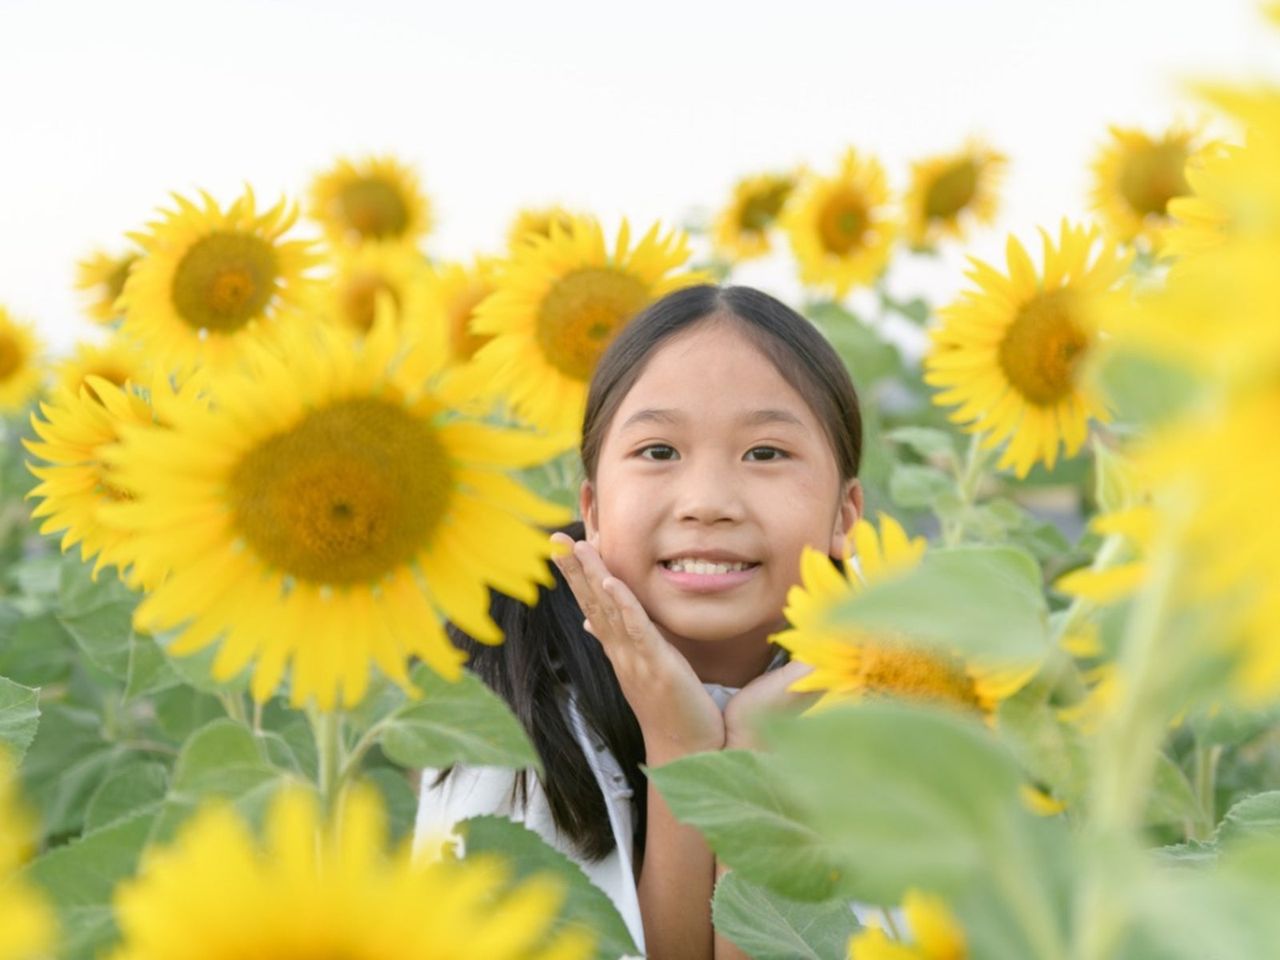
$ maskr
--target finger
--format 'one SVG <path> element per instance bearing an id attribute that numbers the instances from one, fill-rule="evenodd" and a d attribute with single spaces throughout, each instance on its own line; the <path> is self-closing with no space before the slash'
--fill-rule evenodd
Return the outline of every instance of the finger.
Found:
<path id="1" fill-rule="evenodd" d="M 579 559 L 571 549 L 567 554 L 552 558 L 559 568 L 585 617 L 589 620 L 596 616 L 599 623 L 600 609 L 598 600 Z M 571 546 L 575 543 L 569 537 L 564 538 Z"/>
<path id="2" fill-rule="evenodd" d="M 595 621 L 601 628 L 617 630 L 620 634 L 624 629 L 617 601 L 604 587 L 604 582 L 608 579 L 614 579 L 593 546 L 583 540 L 574 545 L 575 555 L 580 563 L 596 607 L 600 615 Z"/>
<path id="3" fill-rule="evenodd" d="M 603 582 L 603 587 L 613 600 L 619 613 L 622 630 L 625 637 L 637 645 L 646 645 L 652 640 L 654 629 L 652 622 L 634 594 L 624 582 L 615 577 L 610 577 Z"/>

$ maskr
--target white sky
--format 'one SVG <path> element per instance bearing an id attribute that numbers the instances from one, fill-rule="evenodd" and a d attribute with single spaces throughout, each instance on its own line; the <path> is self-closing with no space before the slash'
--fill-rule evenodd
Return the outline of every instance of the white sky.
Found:
<path id="1" fill-rule="evenodd" d="M 262 200 L 303 195 L 310 178 L 341 154 L 390 151 L 417 166 L 438 216 L 427 250 L 446 259 L 500 247 L 508 216 L 519 205 L 557 201 L 642 227 L 659 218 L 674 225 L 696 206 L 717 207 L 738 175 L 800 162 L 829 169 L 846 143 L 877 153 L 901 187 L 911 158 L 955 148 L 969 133 L 980 133 L 1012 157 L 1000 226 L 972 243 L 968 252 L 995 255 L 1008 229 L 1023 234 L 1086 211 L 1087 165 L 1111 122 L 1157 128 L 1176 118 L 1196 119 L 1181 82 L 1197 76 L 1280 76 L 1280 33 L 1266 29 L 1251 0 L 878 0 L 750 2 L 536 0 L 522 3 L 272 0 L 61 2 L 54 0 L 0 0 L 0 304 L 37 324 L 57 351 L 93 332 L 71 287 L 76 259 L 142 224 L 173 190 L 208 189 L 225 203 L 248 181 Z M 900 264 L 891 279 L 895 291 L 946 297 L 962 282 L 959 252 L 938 261 Z M 779 262 L 739 274 L 787 297 L 797 294 L 786 266 Z"/>

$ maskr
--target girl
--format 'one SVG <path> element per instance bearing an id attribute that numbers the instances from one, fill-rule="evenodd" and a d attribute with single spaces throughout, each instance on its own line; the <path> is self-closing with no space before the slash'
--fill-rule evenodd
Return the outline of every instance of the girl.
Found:
<path id="1" fill-rule="evenodd" d="M 522 822 L 571 856 L 614 901 L 636 940 L 651 958 L 743 956 L 713 933 L 709 906 L 718 871 L 713 854 L 694 830 L 679 823 L 641 770 L 693 753 L 752 745 L 751 718 L 760 709 L 800 700 L 786 689 L 809 669 L 770 645 L 769 636 L 785 627 L 782 610 L 806 544 L 839 558 L 845 537 L 863 509 L 858 469 L 862 424 L 856 394 L 839 356 L 810 322 L 773 298 L 749 288 L 698 286 L 671 293 L 630 321 L 605 352 L 592 378 L 583 425 L 581 522 L 551 536 L 562 548 L 554 589 L 542 591 L 533 608 L 494 594 L 491 611 L 507 640 L 491 648 L 453 631 L 454 640 L 471 653 L 471 667 L 512 706 L 542 758 L 544 779 L 491 767 L 424 771 L 417 823 L 417 839 L 437 838 L 466 816 L 497 812 Z"/>

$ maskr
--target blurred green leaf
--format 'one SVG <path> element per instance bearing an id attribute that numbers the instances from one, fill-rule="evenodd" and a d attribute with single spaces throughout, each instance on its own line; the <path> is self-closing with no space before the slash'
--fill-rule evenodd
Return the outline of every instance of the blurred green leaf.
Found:
<path id="1" fill-rule="evenodd" d="M 1229 845 L 1245 839 L 1261 836 L 1280 839 L 1280 789 L 1257 794 L 1241 800 L 1232 806 L 1220 822 L 1215 840 L 1220 845 Z"/>
<path id="2" fill-rule="evenodd" d="M 903 444 L 925 459 L 941 458 L 956 461 L 958 456 L 953 436 L 940 429 L 920 426 L 901 426 L 885 432 L 885 438 L 896 443 Z"/>
<path id="3" fill-rule="evenodd" d="M 1200 804 L 1191 785 L 1182 769 L 1164 753 L 1159 753 L 1146 808 L 1145 819 L 1149 825 L 1170 824 L 1181 824 L 1196 820 L 1201 814 Z"/>
<path id="4" fill-rule="evenodd" d="M 64 680 L 70 668 L 70 658 L 76 649 L 73 639 L 51 611 L 28 617 L 9 603 L 0 603 L 0 675 L 26 686 L 38 687 Z"/>
<path id="5" fill-rule="evenodd" d="M 0 741 L 15 764 L 20 764 L 36 734 L 40 716 L 38 691 L 0 676 Z"/>
<path id="6" fill-rule="evenodd" d="M 166 795 L 168 784 L 168 768 L 163 764 L 152 760 L 133 763 L 123 763 L 100 783 L 88 801 L 84 819 L 84 828 L 86 833 L 106 828 L 116 822 L 148 810 L 155 812 Z"/>
<path id="7" fill-rule="evenodd" d="M 1104 358 L 1099 374 L 1100 384 L 1118 421 L 1150 428 L 1171 420 L 1195 401 L 1202 385 L 1188 370 L 1173 363 L 1140 353 L 1115 350 Z"/>
<path id="8" fill-rule="evenodd" d="M 417 795 L 405 771 L 387 766 L 381 766 L 363 771 L 362 778 L 371 784 L 379 792 L 388 817 L 390 840 L 393 845 L 411 837 L 414 828 L 417 808 Z"/>
<path id="9" fill-rule="evenodd" d="M 103 717 L 94 710 L 56 702 L 46 702 L 41 705 L 41 720 L 22 767 L 22 773 L 29 801 L 40 815 L 44 838 L 55 841 L 82 830 L 86 802 L 102 781 L 129 752 L 104 738 Z"/>
<path id="10" fill-rule="evenodd" d="M 954 479 L 932 467 L 914 464 L 897 464 L 893 468 L 890 478 L 890 495 L 896 505 L 907 509 L 930 508 L 942 497 L 954 492 Z"/>
<path id="11" fill-rule="evenodd" d="M 716 929 L 755 960 L 846 960 L 848 938 L 860 928 L 847 899 L 838 898 L 818 903 L 805 903 L 789 900 L 763 887 L 748 882 L 735 871 L 724 875 L 716 886 L 713 902 L 713 921 Z"/>

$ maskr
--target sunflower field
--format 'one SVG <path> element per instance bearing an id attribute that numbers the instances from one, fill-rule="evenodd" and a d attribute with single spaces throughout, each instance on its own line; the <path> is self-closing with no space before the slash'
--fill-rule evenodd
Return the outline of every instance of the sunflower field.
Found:
<path id="1" fill-rule="evenodd" d="M 1092 218 L 1008 237 L 1002 261 L 970 259 L 961 294 L 948 304 L 891 295 L 882 280 L 890 262 L 959 247 L 998 216 L 1007 157 L 985 139 L 893 171 L 864 148 L 743 177 L 713 217 L 608 228 L 588 211 L 548 207 L 517 212 L 504 248 L 454 264 L 426 255 L 434 208 L 416 170 L 393 155 L 340 158 L 292 199 L 174 194 L 151 218 L 79 263 L 78 286 L 100 335 L 53 359 L 29 320 L 0 307 L 0 960 L 621 958 L 638 952 L 615 906 L 571 861 L 522 825 L 494 816 L 463 822 L 464 857 L 442 837 L 412 839 L 418 770 L 460 764 L 539 769 L 539 758 L 516 715 L 469 670 L 445 623 L 491 645 L 504 641 L 488 610 L 491 589 L 530 603 L 551 580 L 548 529 L 572 520 L 579 482 L 578 431 L 595 361 L 631 316 L 673 289 L 733 279 L 745 261 L 783 256 L 807 293 L 800 307 L 846 360 L 863 402 L 866 517 L 853 528 L 845 572 L 807 553 L 775 642 L 812 668 L 802 687 L 820 695 L 811 710 L 770 714 L 760 725 L 761 749 L 701 753 L 646 771 L 679 819 L 699 830 L 728 872 L 714 890 L 714 926 L 746 955 L 764 960 L 1190 960 L 1280 957 L 1280 535 L 1280 445 L 1280 82 L 1198 84 L 1201 126 L 1111 127 L 1093 168 Z"/>

